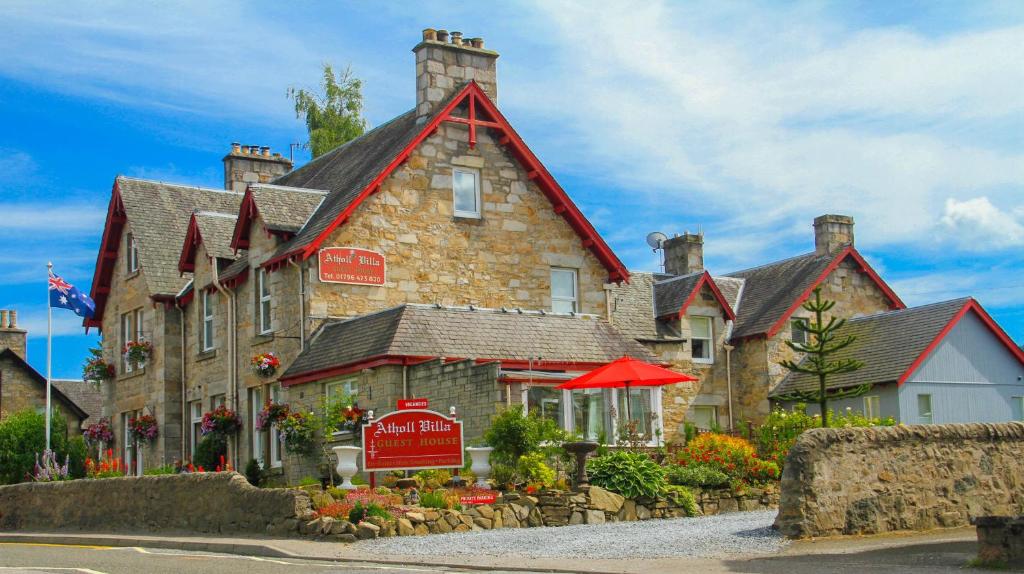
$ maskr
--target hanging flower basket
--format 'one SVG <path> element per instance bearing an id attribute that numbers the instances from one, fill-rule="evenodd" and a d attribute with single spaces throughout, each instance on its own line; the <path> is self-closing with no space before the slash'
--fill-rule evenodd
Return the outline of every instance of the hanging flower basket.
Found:
<path id="1" fill-rule="evenodd" d="M 228 409 L 225 405 L 220 405 L 212 411 L 208 412 L 203 415 L 201 426 L 201 434 L 205 436 L 211 433 L 219 433 L 223 435 L 228 435 L 236 433 L 242 428 L 242 421 L 235 411 Z"/>
<path id="2" fill-rule="evenodd" d="M 276 355 L 272 352 L 256 354 L 251 361 L 253 369 L 257 375 L 267 378 L 272 377 L 280 366 L 280 361 Z"/>
<path id="3" fill-rule="evenodd" d="M 290 411 L 288 404 L 276 403 L 268 400 L 265 404 L 263 409 L 257 414 L 255 426 L 260 431 L 268 429 L 273 425 L 278 423 L 287 417 Z"/>
<path id="4" fill-rule="evenodd" d="M 342 420 L 338 430 L 344 431 L 355 432 L 359 430 L 365 421 L 366 415 L 366 411 L 354 404 L 344 408 L 341 412 Z"/>
<path id="5" fill-rule="evenodd" d="M 307 455 L 312 453 L 316 445 L 315 439 L 317 427 L 316 417 L 311 414 L 307 415 L 301 412 L 293 412 L 277 423 L 280 431 L 280 439 L 288 452 L 296 454 L 303 454 Z"/>
<path id="6" fill-rule="evenodd" d="M 83 365 L 83 380 L 98 386 L 103 382 L 112 380 L 116 374 L 114 365 L 106 362 L 102 356 L 102 349 L 98 348 L 93 348 L 89 350 L 91 355 Z"/>
<path id="7" fill-rule="evenodd" d="M 130 434 L 135 441 L 148 442 L 155 440 L 158 435 L 158 424 L 156 418 L 152 415 L 143 415 L 129 419 L 128 425 Z"/>
<path id="8" fill-rule="evenodd" d="M 101 443 L 109 446 L 113 444 L 114 438 L 114 433 L 108 418 L 101 418 L 98 422 L 89 425 L 83 433 L 85 440 L 91 444 L 97 444 Z"/>
<path id="9" fill-rule="evenodd" d="M 125 344 L 124 351 L 125 359 L 129 362 L 134 363 L 140 366 L 144 366 L 146 362 L 152 353 L 152 345 L 149 341 L 140 340 L 138 341 L 129 341 Z"/>

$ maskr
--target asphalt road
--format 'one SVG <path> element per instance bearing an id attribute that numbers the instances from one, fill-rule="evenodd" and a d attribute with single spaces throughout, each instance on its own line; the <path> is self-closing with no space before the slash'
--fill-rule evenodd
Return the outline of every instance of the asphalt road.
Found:
<path id="1" fill-rule="evenodd" d="M 850 574 L 891 573 L 910 574 L 948 574 L 968 572 L 987 572 L 979 569 L 968 568 L 968 563 L 977 555 L 977 543 L 973 541 L 962 541 L 893 547 L 849 553 L 824 553 L 774 556 L 747 560 L 725 561 L 727 570 L 749 574 L 814 574 L 825 573 Z"/>
<path id="2" fill-rule="evenodd" d="M 435 574 L 463 571 L 450 569 L 415 566 L 376 565 L 363 563 L 340 563 L 195 552 L 133 548 L 12 543 L 0 543 L 0 574 L 217 574 L 236 573 L 254 574 L 287 573 L 298 574 L 325 574 L 334 573 L 357 574 Z"/>

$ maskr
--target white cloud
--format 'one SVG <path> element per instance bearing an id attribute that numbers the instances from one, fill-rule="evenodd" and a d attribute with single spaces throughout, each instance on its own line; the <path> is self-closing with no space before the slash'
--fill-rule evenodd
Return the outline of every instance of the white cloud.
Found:
<path id="1" fill-rule="evenodd" d="M 949 197 L 945 203 L 945 211 L 940 222 L 951 232 L 957 235 L 946 235 L 963 249 L 980 251 L 995 248 L 1015 247 L 1024 244 L 1024 227 L 1014 215 L 998 208 L 990 202 L 987 197 L 983 196 L 961 201 Z"/>

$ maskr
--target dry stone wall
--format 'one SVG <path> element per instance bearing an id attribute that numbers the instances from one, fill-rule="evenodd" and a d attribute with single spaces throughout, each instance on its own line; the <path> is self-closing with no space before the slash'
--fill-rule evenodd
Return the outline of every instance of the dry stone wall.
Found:
<path id="1" fill-rule="evenodd" d="M 776 524 L 787 537 L 800 538 L 848 534 L 873 534 L 894 531 L 966 526 L 976 517 L 998 515 L 1017 515 L 1024 512 L 1024 422 L 1023 423 L 923 425 L 869 428 L 811 429 L 801 435 L 787 457 L 781 484 L 781 504 Z"/>

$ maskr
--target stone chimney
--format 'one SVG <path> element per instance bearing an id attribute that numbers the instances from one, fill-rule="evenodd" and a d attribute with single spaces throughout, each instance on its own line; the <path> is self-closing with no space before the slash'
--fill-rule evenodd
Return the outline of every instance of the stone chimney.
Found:
<path id="1" fill-rule="evenodd" d="M 10 348 L 14 352 L 23 359 L 27 358 L 26 354 L 27 342 L 27 331 L 17 327 L 17 310 L 0 310 L 0 351 L 6 348 Z"/>
<path id="2" fill-rule="evenodd" d="M 837 253 L 845 247 L 854 245 L 854 221 L 852 217 L 843 215 L 826 214 L 815 218 L 813 223 L 815 235 L 815 252 L 820 255 L 831 255 Z"/>
<path id="3" fill-rule="evenodd" d="M 465 38 L 462 33 L 429 28 L 423 30 L 422 41 L 412 49 L 416 57 L 416 108 L 417 122 L 422 123 L 435 111 L 438 105 L 471 80 L 475 80 L 492 101 L 497 102 L 496 63 L 498 53 L 484 49 L 483 38 Z"/>
<path id="4" fill-rule="evenodd" d="M 223 158 L 224 168 L 224 189 L 243 192 L 250 183 L 266 183 L 289 172 L 292 168 L 292 162 L 284 157 L 279 153 L 271 153 L 270 146 L 242 145 L 234 141 L 231 145 L 231 151 Z"/>
<path id="5" fill-rule="evenodd" d="M 687 231 L 682 236 L 676 235 L 663 243 L 665 266 L 665 272 L 674 275 L 684 275 L 704 271 L 703 256 L 703 233 L 692 234 Z"/>

